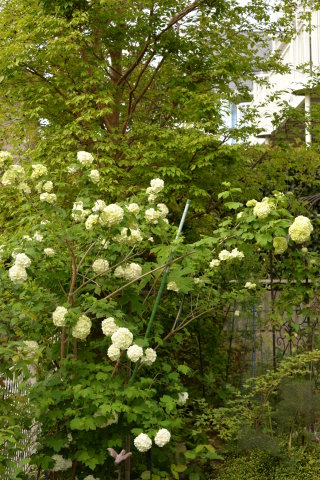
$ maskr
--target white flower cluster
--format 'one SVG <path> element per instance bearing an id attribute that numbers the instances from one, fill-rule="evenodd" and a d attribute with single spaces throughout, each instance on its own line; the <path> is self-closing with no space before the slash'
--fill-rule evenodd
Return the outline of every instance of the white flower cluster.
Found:
<path id="1" fill-rule="evenodd" d="M 39 349 L 39 344 L 35 341 L 29 340 L 25 340 L 27 341 L 24 341 L 22 346 L 20 347 L 18 347 L 18 352 L 19 351 L 24 355 L 26 359 L 33 359 Z"/>
<path id="2" fill-rule="evenodd" d="M 235 259 L 239 259 L 240 260 L 244 258 L 244 253 L 238 250 L 238 248 L 234 248 L 231 252 L 225 249 L 221 251 L 218 256 L 220 258 L 211 260 L 210 265 L 209 263 L 210 268 L 214 268 L 219 266 L 222 261 L 231 261 Z"/>
<path id="3" fill-rule="evenodd" d="M 121 350 L 127 350 L 131 345 L 133 340 L 133 336 L 132 332 L 128 329 L 124 327 L 120 327 L 112 334 L 111 339 L 113 345 Z"/>
<path id="4" fill-rule="evenodd" d="M 117 331 L 119 327 L 117 326 L 113 317 L 109 317 L 105 319 L 104 319 L 101 324 L 103 334 L 107 336 L 110 336 Z"/>
<path id="5" fill-rule="evenodd" d="M 143 348 L 135 344 L 134 344 L 130 346 L 127 351 L 127 355 L 130 361 L 134 363 L 138 362 L 143 356 Z"/>
<path id="6" fill-rule="evenodd" d="M 140 453 L 141 452 L 147 452 L 152 446 L 152 441 L 150 437 L 147 434 L 141 433 L 134 439 L 134 445 Z"/>
<path id="7" fill-rule="evenodd" d="M 104 211 L 103 210 L 106 206 L 105 202 L 103 200 L 97 199 L 99 200 L 96 200 L 94 207 L 92 209 L 93 213 L 98 212 Z"/>
<path id="8" fill-rule="evenodd" d="M 156 359 L 156 353 L 152 348 L 147 348 L 144 355 L 143 348 L 136 344 L 132 344 L 133 340 L 133 334 L 126 328 L 117 326 L 113 317 L 108 317 L 102 321 L 101 326 L 104 335 L 111 337 L 112 344 L 110 346 L 107 353 L 108 357 L 113 361 L 117 361 L 120 357 L 122 351 L 127 349 L 127 355 L 130 361 L 134 363 L 138 362 L 141 358 L 142 362 L 147 365 L 151 365 Z"/>
<path id="9" fill-rule="evenodd" d="M 98 275 L 100 275 L 107 272 L 109 269 L 109 263 L 107 260 L 100 258 L 96 260 L 95 260 L 92 266 L 93 271 Z"/>
<path id="10" fill-rule="evenodd" d="M 157 433 L 154 440 L 156 445 L 160 447 L 162 447 L 169 443 L 171 436 L 170 432 L 166 429 L 162 428 Z"/>
<path id="11" fill-rule="evenodd" d="M 118 224 L 122 221 L 124 214 L 123 208 L 116 204 L 110 204 L 105 207 L 102 211 L 99 218 L 99 221 L 102 226 L 106 225 L 110 227 L 116 224 Z"/>
<path id="12" fill-rule="evenodd" d="M 250 199 L 252 200 L 248 200 L 246 203 L 246 206 L 249 207 L 253 207 L 258 203 L 257 200 L 253 199 Z"/>
<path id="13" fill-rule="evenodd" d="M 147 348 L 144 353 L 143 357 L 141 358 L 141 362 L 146 365 L 149 366 L 151 366 L 155 361 L 157 357 L 157 354 L 155 350 L 151 348 Z"/>
<path id="14" fill-rule="evenodd" d="M 313 230 L 313 227 L 310 220 L 307 217 L 303 216 L 299 216 L 297 217 L 296 217 L 293 223 L 289 228 L 289 234 L 292 240 L 297 243 L 300 244 L 305 242 L 308 241 Z"/>
<path id="15" fill-rule="evenodd" d="M 270 202 L 268 196 L 261 201 L 262 202 L 257 202 L 253 210 L 253 215 L 257 217 L 262 219 L 267 217 L 270 213 L 273 207 L 272 203 Z"/>
<path id="16" fill-rule="evenodd" d="M 6 161 L 12 161 L 13 159 L 13 158 L 10 152 L 6 151 L 0 151 L 0 166 L 2 166 L 5 162 Z"/>
<path id="17" fill-rule="evenodd" d="M 50 193 L 53 189 L 53 183 L 52 181 L 48 181 L 44 183 L 42 188 L 44 191 L 45 192 Z"/>
<path id="18" fill-rule="evenodd" d="M 86 316 L 85 315 L 81 315 L 78 320 L 76 324 L 72 329 L 72 335 L 73 337 L 81 340 L 85 340 L 86 338 L 90 333 L 91 328 L 92 324 L 91 320 Z"/>
<path id="19" fill-rule="evenodd" d="M 154 209 L 155 208 L 150 208 L 145 211 L 145 220 L 149 223 L 153 224 L 157 224 L 160 217 L 160 212 Z"/>
<path id="20" fill-rule="evenodd" d="M 68 312 L 68 309 L 62 306 L 58 306 L 52 315 L 54 325 L 58 327 L 63 327 L 66 325 L 66 321 L 65 316 Z"/>
<path id="21" fill-rule="evenodd" d="M 92 155 L 88 152 L 84 151 L 78 151 L 77 154 L 77 159 L 83 166 L 88 167 L 92 164 L 94 159 Z"/>
<path id="22" fill-rule="evenodd" d="M 55 462 L 55 466 L 50 470 L 54 472 L 69 470 L 72 466 L 72 462 L 70 459 L 66 459 L 61 455 L 56 454 L 52 456 L 52 458 Z"/>
<path id="23" fill-rule="evenodd" d="M 51 248 L 45 248 L 44 251 L 45 255 L 49 257 L 53 257 L 55 254 L 55 250 Z"/>
<path id="24" fill-rule="evenodd" d="M 179 292 L 179 288 L 176 282 L 174 281 L 170 281 L 172 282 L 168 282 L 167 286 L 167 290 L 177 292 Z"/>
<path id="25" fill-rule="evenodd" d="M 92 230 L 93 226 L 98 223 L 99 217 L 97 214 L 90 214 L 87 219 L 85 223 L 85 226 L 87 230 Z"/>
<path id="26" fill-rule="evenodd" d="M 127 227 L 122 227 L 120 235 L 118 235 L 113 239 L 119 243 L 129 245 L 134 245 L 142 242 L 143 238 L 142 234 L 139 228 L 129 229 Z M 130 229 L 130 233 L 129 235 L 127 234 Z"/>
<path id="27" fill-rule="evenodd" d="M 182 405 L 185 405 L 189 397 L 189 396 L 188 392 L 182 392 L 178 394 L 178 403 Z"/>
<path id="28" fill-rule="evenodd" d="M 33 238 L 35 241 L 42 242 L 43 240 L 43 234 L 42 236 L 39 232 L 35 232 Z"/>
<path id="29" fill-rule="evenodd" d="M 130 204 L 125 208 L 128 210 L 128 211 L 136 216 L 139 214 L 140 208 L 138 204 L 136 203 L 132 203 Z"/>
<path id="30" fill-rule="evenodd" d="M 256 284 L 255 283 L 251 283 L 250 281 L 248 282 L 246 282 L 245 287 L 245 288 L 251 290 L 249 289 L 254 289 L 256 288 Z"/>
<path id="31" fill-rule="evenodd" d="M 137 449 L 138 451 L 143 452 L 147 452 L 152 446 L 152 441 L 150 437 L 146 434 L 144 433 L 140 433 L 134 440 L 134 445 Z M 156 433 L 154 441 L 157 446 L 162 447 L 166 445 L 170 440 L 171 436 L 170 432 L 166 429 L 162 428 Z"/>
<path id="32" fill-rule="evenodd" d="M 31 190 L 27 183 L 23 182 L 22 182 L 18 184 L 17 189 L 23 193 L 28 194 L 32 193 L 31 192 Z"/>
<path id="33" fill-rule="evenodd" d="M 100 175 L 98 170 L 94 169 L 95 170 L 91 170 L 88 176 L 92 183 L 97 184 L 99 183 L 100 179 Z"/>
<path id="34" fill-rule="evenodd" d="M 146 190 L 147 195 L 148 193 L 148 201 L 151 203 L 155 201 L 157 197 L 157 193 L 158 194 L 163 190 L 164 186 L 164 181 L 158 178 L 154 179 L 152 179 L 150 183 L 150 188 L 149 186 Z"/>
<path id="35" fill-rule="evenodd" d="M 115 269 L 114 274 L 117 278 L 122 278 L 130 281 L 136 279 L 140 277 L 142 273 L 142 269 L 140 265 L 136 263 L 132 262 L 132 263 L 125 265 L 125 267 L 119 266 Z"/>
<path id="36" fill-rule="evenodd" d="M 57 194 L 44 192 L 40 194 L 40 201 L 42 202 L 46 202 L 50 204 L 54 204 L 56 201 L 57 198 L 56 195 Z"/>
<path id="37" fill-rule="evenodd" d="M 83 209 L 83 202 L 81 201 L 76 201 L 78 202 L 74 202 L 71 217 L 77 222 L 83 222 L 89 213 L 89 211 Z"/>
<path id="38" fill-rule="evenodd" d="M 16 255 L 15 256 L 15 262 L 13 266 L 9 269 L 9 277 L 12 282 L 18 285 L 21 284 L 27 280 L 27 273 L 26 268 L 27 268 L 31 265 L 31 261 L 29 257 L 25 254 L 24 253 L 20 253 Z"/>
<path id="39" fill-rule="evenodd" d="M 11 165 L 5 172 L 3 175 L 1 180 L 2 184 L 6 186 L 11 185 L 21 180 L 21 177 L 23 177 L 25 173 L 25 172 L 23 167 L 19 165 Z"/>
<path id="40" fill-rule="evenodd" d="M 33 170 L 31 174 L 31 178 L 33 179 L 37 179 L 45 175 L 47 175 L 47 169 L 44 165 L 40 164 L 33 164 L 32 167 Z"/>

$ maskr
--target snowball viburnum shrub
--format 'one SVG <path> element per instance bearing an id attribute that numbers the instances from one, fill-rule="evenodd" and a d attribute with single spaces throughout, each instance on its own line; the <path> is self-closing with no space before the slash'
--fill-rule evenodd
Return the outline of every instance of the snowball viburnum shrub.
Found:
<path id="1" fill-rule="evenodd" d="M 110 227 L 114 225 L 119 224 L 122 220 L 124 215 L 124 211 L 121 206 L 120 206 L 116 204 L 110 204 L 105 207 L 100 214 L 99 219 L 99 221 L 102 226 L 106 226 L 106 225 Z"/>

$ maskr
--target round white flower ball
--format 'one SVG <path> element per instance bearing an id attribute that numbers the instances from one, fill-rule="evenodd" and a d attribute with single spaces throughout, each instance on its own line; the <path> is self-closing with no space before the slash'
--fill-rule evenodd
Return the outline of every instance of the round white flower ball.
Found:
<path id="1" fill-rule="evenodd" d="M 152 445 L 152 441 L 150 437 L 146 434 L 142 433 L 141 434 L 137 436 L 134 440 L 134 445 L 140 453 L 141 452 L 146 452 L 150 449 Z"/>
<path id="2" fill-rule="evenodd" d="M 304 216 L 300 216 L 296 217 L 293 223 L 289 228 L 289 234 L 290 236 L 293 241 L 299 244 L 303 243 L 309 239 L 313 229 L 310 219 Z"/>
<path id="3" fill-rule="evenodd" d="M 48 181 L 43 184 L 43 187 L 42 187 L 45 192 L 50 193 L 53 189 L 53 183 L 52 181 Z"/>
<path id="4" fill-rule="evenodd" d="M 160 193 L 163 190 L 164 186 L 164 182 L 162 179 L 158 178 L 151 180 L 150 185 L 152 192 L 156 194 Z"/>
<path id="5" fill-rule="evenodd" d="M 155 208 L 150 208 L 145 211 L 145 218 L 147 222 L 153 224 L 157 224 L 160 217 L 160 212 L 154 209 Z"/>
<path id="6" fill-rule="evenodd" d="M 164 218 L 168 215 L 169 211 L 168 207 L 163 203 L 158 203 L 157 206 L 159 212 L 160 218 Z"/>
<path id="7" fill-rule="evenodd" d="M 40 164 L 36 164 L 32 165 L 32 167 L 33 170 L 31 176 L 32 179 L 36 179 L 44 175 L 47 175 L 47 169 L 44 165 Z"/>
<path id="8" fill-rule="evenodd" d="M 52 193 L 49 193 L 45 192 L 40 194 L 40 201 L 42 202 L 46 202 L 50 204 L 54 204 L 56 201 L 56 194 Z"/>
<path id="9" fill-rule="evenodd" d="M 171 437 L 171 433 L 166 429 L 162 428 L 157 433 L 154 440 L 156 445 L 160 447 L 162 447 L 164 446 L 170 441 Z"/>
<path id="10" fill-rule="evenodd" d="M 107 336 L 110 336 L 117 331 L 119 327 L 117 326 L 113 317 L 109 317 L 105 319 L 104 319 L 101 324 L 103 334 Z"/>
<path id="11" fill-rule="evenodd" d="M 113 344 L 108 348 L 107 355 L 112 361 L 117 361 L 120 357 L 121 353 L 120 348 L 119 348 L 115 345 Z"/>
<path id="12" fill-rule="evenodd" d="M 246 204 L 247 207 L 253 207 L 258 203 L 257 200 L 253 199 L 249 200 L 248 200 Z"/>
<path id="13" fill-rule="evenodd" d="M 58 327 L 63 327 L 66 325 L 66 321 L 65 316 L 68 312 L 67 308 L 66 308 L 62 306 L 58 306 L 52 315 L 54 325 Z"/>
<path id="14" fill-rule="evenodd" d="M 136 203 L 132 203 L 130 204 L 126 207 L 129 212 L 135 215 L 139 215 L 138 214 L 140 210 L 140 208 L 138 204 Z"/>
<path id="15" fill-rule="evenodd" d="M 185 405 L 189 397 L 189 396 L 188 392 L 182 392 L 178 394 L 178 403 L 182 405 Z"/>
<path id="16" fill-rule="evenodd" d="M 87 230 L 92 230 L 93 226 L 98 223 L 98 220 L 99 218 L 97 214 L 90 214 L 87 219 L 85 223 L 85 226 Z"/>
<path id="17" fill-rule="evenodd" d="M 219 254 L 218 256 L 221 262 L 222 261 L 227 261 L 231 259 L 232 257 L 231 258 L 231 254 L 230 252 L 226 250 L 222 250 Z"/>
<path id="18" fill-rule="evenodd" d="M 220 264 L 220 260 L 216 259 L 212 259 L 214 260 L 211 260 L 210 265 L 209 263 L 210 268 L 214 268 L 219 266 Z"/>
<path id="19" fill-rule="evenodd" d="M 116 332 L 112 334 L 111 339 L 113 344 L 117 347 L 122 350 L 128 349 L 132 343 L 133 339 L 133 335 L 128 328 L 120 327 Z"/>
<path id="20" fill-rule="evenodd" d="M 272 207 L 270 203 L 266 200 L 267 201 L 257 202 L 253 210 L 254 217 L 255 216 L 262 219 L 267 217 L 270 213 L 272 209 Z"/>
<path id="21" fill-rule="evenodd" d="M 93 212 L 98 212 L 103 211 L 103 210 L 106 206 L 105 202 L 103 200 L 97 199 L 99 200 L 96 200 L 94 207 L 92 209 Z"/>
<path id="22" fill-rule="evenodd" d="M 109 263 L 107 260 L 100 258 L 96 260 L 95 260 L 92 266 L 92 268 L 95 273 L 99 275 L 107 272 L 109 268 Z"/>
<path id="23" fill-rule="evenodd" d="M 100 216 L 99 220 L 102 226 L 108 225 L 109 227 L 119 223 L 122 221 L 124 214 L 123 208 L 116 204 L 111 204 L 107 206 L 106 206 L 101 213 Z"/>
<path id="24" fill-rule="evenodd" d="M 124 278 L 124 268 L 122 266 L 118 266 L 114 271 L 114 274 L 116 278 Z"/>
<path id="25" fill-rule="evenodd" d="M 9 277 L 12 282 L 18 285 L 21 284 L 27 280 L 27 274 L 26 270 L 23 266 L 15 264 L 9 269 Z"/>
<path id="26" fill-rule="evenodd" d="M 92 155 L 88 152 L 84 151 L 78 151 L 77 154 L 77 159 L 82 165 L 87 167 L 91 165 L 94 159 Z"/>
<path id="27" fill-rule="evenodd" d="M 133 344 L 133 345 L 129 347 L 127 351 L 127 355 L 130 361 L 134 363 L 138 362 L 142 357 L 143 355 L 143 348 L 135 344 Z"/>
<path id="28" fill-rule="evenodd" d="M 22 266 L 20 267 L 28 268 L 31 264 L 31 259 L 24 253 L 18 253 L 15 257 L 15 265 Z"/>
<path id="29" fill-rule="evenodd" d="M 53 257 L 55 254 L 55 250 L 51 248 L 45 248 L 44 251 L 45 255 L 49 257 Z"/>
<path id="30" fill-rule="evenodd" d="M 100 175 L 98 170 L 94 169 L 95 170 L 91 170 L 88 176 L 92 183 L 93 182 L 94 184 L 98 184 L 100 180 Z"/>
<path id="31" fill-rule="evenodd" d="M 136 263 L 132 262 L 124 268 L 123 277 L 128 280 L 134 280 L 140 277 L 142 273 L 142 269 L 140 265 Z"/>
<path id="32" fill-rule="evenodd" d="M 90 333 L 92 323 L 91 321 L 87 316 L 83 315 L 81 316 L 80 316 L 75 326 L 73 327 L 72 332 L 72 336 L 81 340 L 85 340 L 86 338 Z"/>
<path id="33" fill-rule="evenodd" d="M 148 366 L 152 365 L 155 361 L 157 357 L 157 354 L 155 350 L 151 348 L 147 348 L 144 353 L 144 355 L 141 360 L 142 363 Z"/>

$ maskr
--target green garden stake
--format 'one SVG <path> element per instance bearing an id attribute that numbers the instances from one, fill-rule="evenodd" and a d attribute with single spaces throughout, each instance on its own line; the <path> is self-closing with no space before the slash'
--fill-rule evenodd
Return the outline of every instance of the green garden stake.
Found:
<path id="1" fill-rule="evenodd" d="M 155 317 L 161 298 L 163 291 L 165 287 L 170 267 L 170 265 L 168 265 L 165 270 L 160 286 L 153 308 L 147 327 L 144 339 L 147 340 L 149 336 L 153 321 Z M 185 206 L 184 211 L 182 216 L 175 239 L 176 240 L 178 239 L 183 228 L 184 224 L 190 204 L 190 200 L 188 199 Z M 130 385 L 135 377 L 138 366 L 138 363 L 136 363 L 132 376 L 129 382 Z M 168 262 L 169 264 L 173 260 L 174 252 L 175 250 L 173 249 L 170 254 Z"/>

